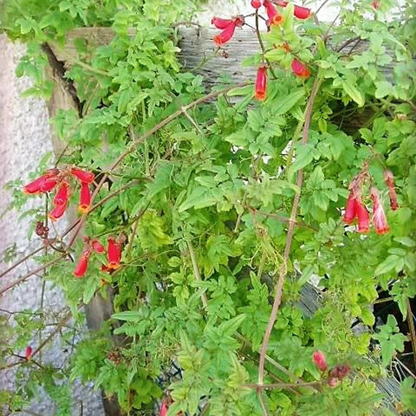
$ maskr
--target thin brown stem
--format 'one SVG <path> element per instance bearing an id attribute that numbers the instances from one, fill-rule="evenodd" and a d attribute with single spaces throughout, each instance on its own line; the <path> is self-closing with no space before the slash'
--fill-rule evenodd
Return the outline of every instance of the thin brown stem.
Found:
<path id="1" fill-rule="evenodd" d="M 39 267 L 25 275 L 17 279 L 16 280 L 5 285 L 0 289 L 0 295 L 2 295 L 3 294 L 17 285 L 24 282 L 29 278 L 34 275 L 45 270 L 48 267 L 58 262 L 67 256 L 65 255 L 61 255 L 53 260 Z"/>
<path id="2" fill-rule="evenodd" d="M 40 247 L 28 254 L 23 258 L 15 263 L 6 270 L 0 274 L 0 278 L 4 277 L 6 275 L 11 271 L 13 270 L 26 261 L 30 258 L 37 254 L 44 249 L 44 246 L 42 246 Z"/>
<path id="3" fill-rule="evenodd" d="M 319 13 L 325 6 L 330 0 L 324 0 L 323 2 L 318 8 L 315 13 L 315 15 L 319 14 Z"/>
<path id="4" fill-rule="evenodd" d="M 272 76 L 276 81 L 277 77 L 268 59 L 265 58 L 266 51 L 262 38 L 259 25 L 259 14 L 258 10 L 256 10 L 255 15 L 255 29 L 259 44 L 263 54 L 263 58 L 266 62 L 269 70 Z"/>
<path id="5" fill-rule="evenodd" d="M 282 299 L 283 286 L 287 275 L 288 264 L 295 227 L 298 208 L 300 200 L 300 196 L 303 183 L 303 169 L 298 171 L 297 180 L 297 184 L 299 192 L 295 194 L 287 235 L 286 242 L 280 274 L 277 285 L 276 292 L 272 309 L 268 323 L 263 340 L 260 356 L 258 380 L 259 386 L 263 385 L 264 377 L 265 356 L 266 356 L 268 345 Z M 317 76 L 314 81 L 308 102 L 306 108 L 305 117 L 305 121 L 302 138 L 302 145 L 306 145 L 309 134 L 309 129 L 312 115 L 313 107 L 317 93 L 321 83 Z"/>

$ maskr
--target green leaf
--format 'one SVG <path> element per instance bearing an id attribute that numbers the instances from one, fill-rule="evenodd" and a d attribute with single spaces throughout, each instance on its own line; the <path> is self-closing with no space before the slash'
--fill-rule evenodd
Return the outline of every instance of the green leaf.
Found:
<path id="1" fill-rule="evenodd" d="M 361 318 L 364 324 L 372 327 L 375 323 L 375 318 L 373 314 L 370 310 L 366 308 L 362 308 L 361 311 Z"/>
<path id="2" fill-rule="evenodd" d="M 278 101 L 276 106 L 274 107 L 273 112 L 276 115 L 280 115 L 285 114 L 290 110 L 298 103 L 301 98 L 303 98 L 305 93 L 303 89 L 294 92 L 290 94 L 286 97 L 285 98 Z"/>
<path id="3" fill-rule="evenodd" d="M 110 318 L 115 319 L 130 322 L 138 322 L 143 319 L 143 314 L 139 311 L 125 311 L 121 312 L 115 313 Z"/>
<path id="4" fill-rule="evenodd" d="M 184 202 L 179 206 L 178 211 L 183 212 L 191 208 L 199 209 L 207 207 L 214 205 L 222 200 L 222 198 L 217 189 L 214 190 L 203 187 L 196 187 L 188 196 Z"/>
<path id="5" fill-rule="evenodd" d="M 224 322 L 219 326 L 220 332 L 221 330 L 224 335 L 228 335 L 230 336 L 234 334 L 242 323 L 246 318 L 246 314 L 242 314 L 237 316 L 230 320 Z"/>
<path id="6" fill-rule="evenodd" d="M 230 90 L 227 94 L 229 96 L 239 96 L 254 95 L 254 89 L 252 85 L 246 85 L 248 86 L 234 88 Z"/>
<path id="7" fill-rule="evenodd" d="M 314 157 L 313 150 L 315 145 L 309 143 L 305 145 L 299 145 L 297 148 L 296 156 L 295 160 L 288 170 L 288 178 L 292 178 L 294 174 L 299 170 L 302 169 L 311 163 Z"/>
<path id="8" fill-rule="evenodd" d="M 385 261 L 380 264 L 379 264 L 374 273 L 376 275 L 378 275 L 386 273 L 392 270 L 396 267 L 398 263 L 401 259 L 399 256 L 395 255 L 391 255 L 387 257 Z"/>
<path id="9" fill-rule="evenodd" d="M 349 80 L 343 80 L 342 82 L 342 86 L 345 92 L 357 103 L 359 107 L 361 107 L 365 104 L 365 100 L 362 92 Z"/>
<path id="10" fill-rule="evenodd" d="M 375 97 L 379 99 L 392 94 L 393 90 L 393 87 L 389 82 L 385 81 L 380 81 L 375 83 L 376 87 Z"/>

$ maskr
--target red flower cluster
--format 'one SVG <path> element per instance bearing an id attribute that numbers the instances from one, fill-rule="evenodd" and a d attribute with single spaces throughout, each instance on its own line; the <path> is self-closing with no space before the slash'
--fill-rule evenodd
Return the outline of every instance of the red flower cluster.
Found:
<path id="1" fill-rule="evenodd" d="M 349 365 L 345 364 L 338 364 L 333 368 L 329 371 L 328 378 L 328 385 L 332 388 L 336 387 L 336 386 L 340 380 L 342 381 L 348 374 L 350 371 Z M 316 350 L 313 354 L 312 358 L 314 363 L 319 370 L 323 372 L 326 372 L 328 368 L 325 355 L 322 351 Z"/>
<path id="2" fill-rule="evenodd" d="M 74 272 L 74 276 L 79 278 L 84 277 L 87 272 L 88 268 L 89 259 L 92 253 L 95 252 L 101 254 L 106 251 L 105 247 L 96 239 L 91 240 L 89 237 L 84 237 L 84 249 L 80 258 L 79 259 Z M 108 265 L 102 265 L 102 271 L 109 272 L 116 269 L 120 267 L 121 257 L 122 251 L 120 243 L 116 241 L 113 237 L 109 237 L 108 240 L 107 255 Z"/>
<path id="3" fill-rule="evenodd" d="M 311 10 L 308 8 L 301 6 L 294 5 L 294 16 L 298 18 L 299 19 L 305 19 L 309 18 L 311 14 Z M 265 0 L 251 0 L 251 4 L 253 8 L 258 9 L 259 9 L 264 3 L 265 7 L 267 7 L 265 2 L 270 3 L 272 2 Z M 286 7 L 288 3 L 288 2 L 284 1 L 276 0 L 273 3 L 281 7 Z"/>
<path id="4" fill-rule="evenodd" d="M 71 178 L 75 178 L 81 183 L 80 198 L 78 208 L 80 212 L 84 213 L 89 211 L 91 204 L 91 196 L 90 185 L 94 180 L 94 174 L 76 167 L 65 170 L 56 169 L 56 168 L 47 170 L 43 175 L 23 187 L 23 192 L 27 194 L 40 194 L 49 192 L 57 188 L 53 201 L 54 208 L 48 215 L 51 220 L 55 221 L 63 216 L 68 206 L 69 199 L 71 195 L 70 183 Z"/>
<path id="5" fill-rule="evenodd" d="M 224 30 L 220 34 L 216 35 L 213 39 L 214 43 L 219 47 L 223 45 L 229 41 L 233 37 L 236 27 L 242 27 L 244 24 L 244 16 L 238 16 L 233 19 L 224 19 L 215 17 L 210 21 L 216 28 Z"/>
<path id="6" fill-rule="evenodd" d="M 222 29 L 222 32 L 213 38 L 215 44 L 220 47 L 229 41 L 233 37 L 236 27 L 241 27 L 245 24 L 244 16 L 238 16 L 233 19 L 225 19 L 214 16 L 211 22 L 217 29 Z M 258 0 L 252 0 L 251 4 L 253 8 L 258 9 L 264 5 L 268 17 L 267 24 L 268 26 L 281 24 L 284 19 L 275 6 L 286 7 L 288 2 L 284 1 Z M 258 67 L 255 88 L 255 98 L 260 101 L 264 100 L 266 97 L 267 73 L 267 66 L 263 63 Z M 310 75 L 310 69 L 304 64 L 294 57 L 291 67 L 293 72 L 298 78 L 307 79 Z M 305 7 L 299 6 L 295 6 L 294 11 L 294 15 L 300 19 L 307 19 L 311 14 L 311 10 Z M 290 46 L 286 41 L 282 45 L 276 46 L 283 48 L 288 53 L 292 52 Z"/>
<path id="7" fill-rule="evenodd" d="M 365 233 L 369 231 L 370 227 L 370 215 L 365 205 L 362 200 L 361 188 L 368 175 L 366 172 L 362 172 L 350 183 L 350 193 L 347 202 L 344 217 L 344 222 L 348 224 L 352 224 L 356 217 L 358 221 L 358 232 Z M 369 192 L 373 205 L 372 220 L 376 233 L 380 235 L 388 232 L 390 229 L 388 225 L 386 215 L 382 204 L 380 200 L 379 192 L 376 187 L 371 186 Z M 395 191 L 393 175 L 390 171 L 385 171 L 384 176 L 385 182 L 389 189 L 390 205 L 392 210 L 398 209 L 397 196 Z"/>

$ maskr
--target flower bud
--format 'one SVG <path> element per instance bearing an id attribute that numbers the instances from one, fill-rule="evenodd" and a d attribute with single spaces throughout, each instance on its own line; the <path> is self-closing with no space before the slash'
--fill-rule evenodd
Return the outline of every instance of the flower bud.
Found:
<path id="1" fill-rule="evenodd" d="M 27 346 L 25 352 L 25 357 L 26 361 L 29 361 L 31 359 L 33 352 L 33 350 L 31 346 Z"/>
<path id="2" fill-rule="evenodd" d="M 397 195 L 395 189 L 394 178 L 393 173 L 389 170 L 385 170 L 384 173 L 384 180 L 388 188 L 389 193 L 390 205 L 391 209 L 393 210 L 397 210 L 399 206 L 397 200 Z"/>
<path id="3" fill-rule="evenodd" d="M 349 365 L 345 364 L 341 365 L 339 364 L 330 371 L 330 377 L 342 380 L 347 376 L 350 371 L 350 369 Z"/>
<path id="4" fill-rule="evenodd" d="M 105 251 L 105 247 L 96 239 L 94 239 L 91 244 L 94 251 L 98 253 L 103 253 Z"/>
<path id="5" fill-rule="evenodd" d="M 334 388 L 336 387 L 338 383 L 338 379 L 335 377 L 330 377 L 328 380 L 328 384 L 330 388 Z"/>
<path id="6" fill-rule="evenodd" d="M 262 0 L 251 0 L 251 6 L 256 9 L 259 9 L 262 5 Z"/>
<path id="7" fill-rule="evenodd" d="M 323 352 L 319 350 L 315 350 L 313 354 L 313 361 L 317 368 L 323 372 L 327 370 L 327 364 L 325 356 Z"/>

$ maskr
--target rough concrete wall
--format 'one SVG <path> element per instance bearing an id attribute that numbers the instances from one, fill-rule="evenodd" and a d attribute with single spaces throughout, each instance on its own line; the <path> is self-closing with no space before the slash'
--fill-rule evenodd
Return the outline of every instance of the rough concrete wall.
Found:
<path id="1" fill-rule="evenodd" d="M 21 97 L 22 92 L 31 87 L 31 81 L 27 78 L 15 78 L 15 68 L 24 52 L 24 46 L 10 43 L 4 35 L 0 35 L 0 153 L 1 157 L 0 170 L 0 189 L 9 181 L 17 179 L 28 180 L 28 174 L 36 168 L 41 158 L 48 152 L 52 152 L 51 138 L 46 107 L 44 102 L 38 99 Z M 18 222 L 16 212 L 8 211 L 0 219 L 0 259 L 5 249 L 17 243 L 17 250 L 21 255 L 39 246 L 40 242 L 35 236 L 28 244 L 28 234 L 30 218 Z M 34 310 L 40 307 L 42 287 L 41 276 L 32 276 L 29 281 L 15 288 L 0 298 L 1 315 L 9 316 L 6 311 L 14 312 L 25 308 Z M 84 415 L 103 415 L 102 403 L 97 392 L 93 392 L 91 386 L 84 387 L 76 383 L 73 389 L 73 404 L 74 414 L 79 414 L 80 401 L 83 401 Z M 45 313 L 50 316 L 57 322 L 57 315 L 63 311 L 64 299 L 59 290 L 47 283 L 44 297 Z M 65 354 L 60 338 L 58 336 L 43 355 L 44 359 L 58 366 L 68 359 L 70 347 Z M 34 400 L 31 410 L 44 416 L 55 415 L 55 408 L 44 393 L 40 398 Z M 13 380 L 14 370 L 0 372 L 0 389 L 13 389 Z M 16 269 L 8 276 L 1 279 L 1 286 L 27 272 L 30 262 Z M 10 201 L 10 193 L 0 190 L 0 213 L 2 213 Z M 36 198 L 28 198 L 27 208 L 39 207 L 41 200 Z M 4 270 L 7 266 L 4 262 L 0 262 L 0 270 Z M 34 348 L 38 345 L 38 339 L 34 339 L 32 344 Z M 16 354 L 25 354 L 21 351 L 15 351 Z"/>

